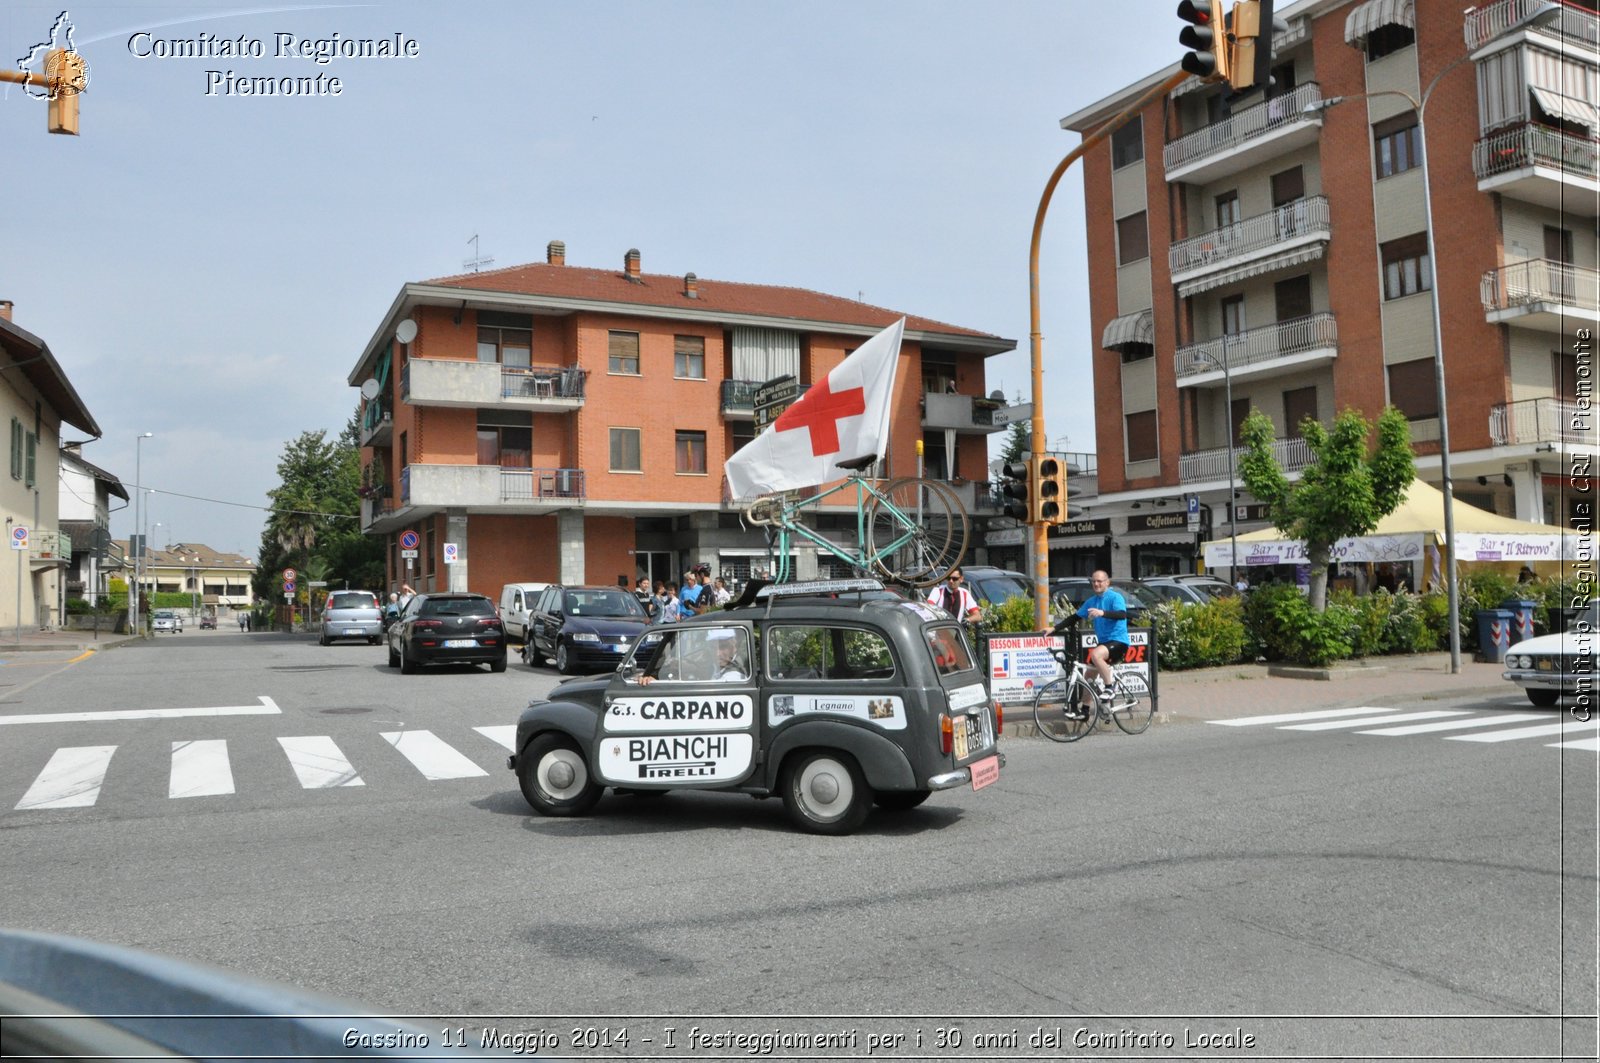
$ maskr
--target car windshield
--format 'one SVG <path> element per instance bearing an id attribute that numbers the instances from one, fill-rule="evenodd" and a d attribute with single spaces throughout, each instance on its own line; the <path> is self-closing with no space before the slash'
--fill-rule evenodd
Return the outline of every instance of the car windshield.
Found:
<path id="1" fill-rule="evenodd" d="M 610 618 L 646 619 L 646 615 L 638 600 L 632 593 L 620 590 L 607 589 L 588 591 L 567 591 L 563 597 L 563 612 L 568 616 Z"/>
<path id="2" fill-rule="evenodd" d="M 495 614 L 495 608 L 487 598 L 479 597 L 469 598 L 447 598 L 429 599 L 423 602 L 419 615 L 426 617 L 480 616 Z"/>
<path id="3" fill-rule="evenodd" d="M 369 593 L 361 592 L 338 592 L 329 597 L 327 608 L 332 609 L 347 609 L 376 608 L 376 598 Z"/>

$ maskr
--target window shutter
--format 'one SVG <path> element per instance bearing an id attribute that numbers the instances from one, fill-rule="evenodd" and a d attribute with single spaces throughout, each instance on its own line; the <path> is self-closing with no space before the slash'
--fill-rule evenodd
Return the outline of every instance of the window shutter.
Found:
<path id="1" fill-rule="evenodd" d="M 26 457 L 25 486 L 32 487 L 36 481 L 36 460 L 37 438 L 35 434 L 30 432 L 26 437 Z"/>
<path id="2" fill-rule="evenodd" d="M 13 416 L 11 423 L 11 474 L 14 479 L 21 479 L 23 472 L 23 432 L 21 422 Z"/>

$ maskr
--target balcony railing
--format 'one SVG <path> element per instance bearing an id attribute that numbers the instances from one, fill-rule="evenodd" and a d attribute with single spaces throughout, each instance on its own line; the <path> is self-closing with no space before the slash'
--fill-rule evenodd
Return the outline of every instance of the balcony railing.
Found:
<path id="1" fill-rule="evenodd" d="M 1600 176 L 1600 142 L 1591 137 L 1579 137 L 1539 124 L 1528 123 L 1504 129 L 1479 139 L 1474 145 L 1473 160 L 1475 174 L 1479 180 L 1535 166 L 1544 166 L 1568 176 L 1593 180 Z"/>
<path id="2" fill-rule="evenodd" d="M 1519 25 L 1543 5 L 1543 0 L 1500 0 L 1466 12 L 1464 34 L 1469 52 L 1474 51 Z M 1600 46 L 1600 15 L 1572 4 L 1563 4 L 1559 15 L 1538 19 L 1540 28 L 1576 42 L 1591 51 Z"/>
<path id="3" fill-rule="evenodd" d="M 1307 105 L 1320 100 L 1320 86 L 1315 82 L 1308 82 L 1286 94 L 1242 110 L 1226 120 L 1203 127 L 1168 143 L 1164 150 L 1164 166 L 1169 171 L 1197 161 L 1211 155 L 1239 147 L 1259 136 L 1283 126 L 1311 118 L 1302 113 Z"/>
<path id="4" fill-rule="evenodd" d="M 1551 397 L 1543 397 L 1492 406 L 1489 415 L 1489 427 L 1492 443 L 1497 446 L 1536 443 L 1583 443 L 1594 445 L 1600 438 L 1597 432 L 1597 420 L 1593 406 Z"/>
<path id="5" fill-rule="evenodd" d="M 1311 237 L 1328 238 L 1332 232 L 1327 198 L 1319 195 L 1296 200 L 1262 214 L 1176 242 L 1169 249 L 1169 266 L 1173 276 L 1205 268 L 1220 268 L 1286 243 Z"/>
<path id="6" fill-rule="evenodd" d="M 1519 308 L 1542 303 L 1556 304 L 1594 312 L 1600 311 L 1600 270 L 1547 259 L 1535 259 L 1516 263 L 1488 271 L 1483 275 L 1480 286 L 1481 299 L 1486 312 Z"/>
<path id="7" fill-rule="evenodd" d="M 1321 349 L 1337 349 L 1337 333 L 1333 313 L 1322 312 L 1178 348 L 1175 353 L 1175 372 L 1178 379 L 1221 370 L 1225 363 L 1231 372 L 1291 355 Z"/>
<path id="8" fill-rule="evenodd" d="M 32 562 L 58 562 L 65 563 L 70 560 L 72 549 L 72 539 L 66 532 L 36 529 L 31 533 L 29 551 Z"/>
<path id="9" fill-rule="evenodd" d="M 521 367 L 501 366 L 502 398 L 544 398 L 583 399 L 588 371 L 568 366 L 539 366 Z"/>
<path id="10" fill-rule="evenodd" d="M 392 413 L 388 396 L 381 395 L 366 402 L 362 413 L 360 425 L 360 438 L 369 439 L 381 428 L 392 421 Z"/>
<path id="11" fill-rule="evenodd" d="M 1008 404 L 1004 401 L 966 394 L 943 392 L 928 392 L 923 395 L 922 410 L 923 427 L 960 429 L 975 428 L 1002 428 L 1031 414 L 1031 404 Z"/>
<path id="12" fill-rule="evenodd" d="M 505 502 L 517 502 L 541 500 L 581 500 L 586 498 L 586 483 L 584 470 L 568 468 L 535 468 L 527 469 L 502 467 L 500 471 L 500 499 Z"/>
<path id="13" fill-rule="evenodd" d="M 1229 447 L 1220 447 L 1180 454 L 1180 480 L 1185 483 L 1227 479 Z M 1313 462 L 1313 454 L 1302 438 L 1279 438 L 1274 441 L 1271 452 L 1284 472 L 1299 471 Z M 1240 460 L 1244 452 L 1244 448 L 1234 448 L 1233 464 L 1236 476 Z"/>

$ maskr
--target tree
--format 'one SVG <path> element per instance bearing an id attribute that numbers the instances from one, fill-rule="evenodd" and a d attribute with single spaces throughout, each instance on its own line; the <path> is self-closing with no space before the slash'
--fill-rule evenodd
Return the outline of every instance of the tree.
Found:
<path id="1" fill-rule="evenodd" d="M 1341 538 L 1364 535 L 1398 507 L 1415 474 L 1407 419 L 1393 407 L 1386 407 L 1377 422 L 1376 449 L 1369 455 L 1369 442 L 1372 426 L 1359 410 L 1347 409 L 1336 418 L 1330 430 L 1308 417 L 1299 428 L 1314 460 L 1304 469 L 1298 482 L 1291 484 L 1272 454 L 1273 422 L 1258 410 L 1253 410 L 1240 428 L 1244 451 L 1239 464 L 1240 477 L 1253 496 L 1268 506 L 1271 519 L 1280 533 L 1305 542 L 1310 571 L 1310 603 L 1317 612 L 1324 611 L 1332 547 Z"/>
<path id="2" fill-rule="evenodd" d="M 1019 420 L 1012 423 L 1008 431 L 1000 459 L 1004 464 L 1023 460 L 1031 455 L 1031 422 Z"/>

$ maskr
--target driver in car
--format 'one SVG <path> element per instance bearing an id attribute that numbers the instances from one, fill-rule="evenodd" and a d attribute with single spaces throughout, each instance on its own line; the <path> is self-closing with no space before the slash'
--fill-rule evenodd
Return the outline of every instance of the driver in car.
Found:
<path id="1" fill-rule="evenodd" d="M 746 681 L 749 677 L 748 670 L 739 658 L 740 641 L 738 632 L 732 629 L 714 629 L 706 633 L 705 638 L 714 648 L 715 660 L 707 677 L 701 669 L 691 670 L 702 674 L 684 676 L 684 678 L 716 682 L 735 682 Z M 639 677 L 638 682 L 642 685 L 679 679 L 678 668 L 674 665 L 668 665 L 659 676 L 646 674 Z M 684 672 L 692 671 L 685 667 Z"/>

